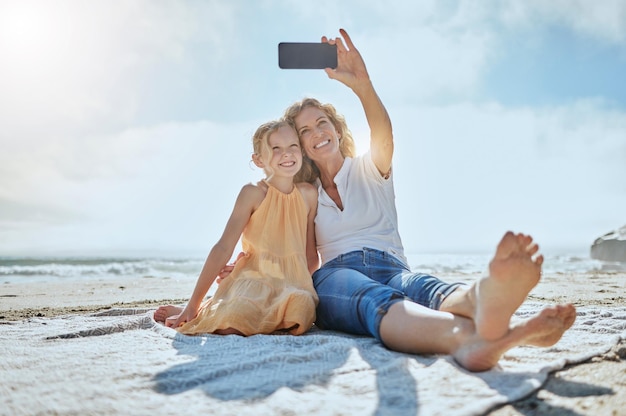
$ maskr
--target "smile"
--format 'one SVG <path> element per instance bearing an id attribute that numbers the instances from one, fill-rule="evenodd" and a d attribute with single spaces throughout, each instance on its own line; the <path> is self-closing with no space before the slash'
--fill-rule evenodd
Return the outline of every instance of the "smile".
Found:
<path id="1" fill-rule="evenodd" d="M 318 149 L 330 143 L 330 140 L 326 140 L 326 141 L 320 143 L 314 146 L 314 149 Z"/>

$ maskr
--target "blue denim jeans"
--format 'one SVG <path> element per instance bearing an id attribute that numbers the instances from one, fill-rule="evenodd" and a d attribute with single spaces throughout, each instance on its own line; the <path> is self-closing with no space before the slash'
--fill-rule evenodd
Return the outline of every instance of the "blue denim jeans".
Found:
<path id="1" fill-rule="evenodd" d="M 368 248 L 343 254 L 328 262 L 313 274 L 313 282 L 319 298 L 317 312 L 316 325 L 321 328 L 341 331 L 359 335 L 370 335 L 382 342 L 379 332 L 380 323 L 383 317 L 394 303 L 407 299 L 432 309 L 438 309 L 442 301 L 460 285 L 460 283 L 448 284 L 433 276 L 411 272 L 409 267 L 389 253 Z"/>

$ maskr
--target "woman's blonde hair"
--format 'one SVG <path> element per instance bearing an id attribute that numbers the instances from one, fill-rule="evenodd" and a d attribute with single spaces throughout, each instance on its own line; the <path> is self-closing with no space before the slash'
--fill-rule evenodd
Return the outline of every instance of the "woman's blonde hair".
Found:
<path id="1" fill-rule="evenodd" d="M 332 104 L 323 104 L 315 98 L 305 98 L 293 104 L 286 109 L 283 117 L 295 128 L 295 119 L 304 108 L 312 107 L 316 108 L 324 112 L 331 122 L 337 131 L 340 139 L 339 148 L 343 157 L 356 157 L 356 145 L 344 117 L 338 113 Z M 303 167 L 296 176 L 296 180 L 312 183 L 319 177 L 319 170 L 311 160 L 304 153 L 303 162 Z"/>

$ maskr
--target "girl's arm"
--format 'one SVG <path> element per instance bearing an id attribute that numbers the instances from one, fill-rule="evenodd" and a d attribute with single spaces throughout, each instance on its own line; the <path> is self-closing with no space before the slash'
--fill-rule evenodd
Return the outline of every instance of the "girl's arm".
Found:
<path id="1" fill-rule="evenodd" d="M 390 118 L 382 102 L 378 96 L 369 77 L 364 61 L 345 30 L 339 30 L 346 43 L 346 47 L 340 37 L 333 40 L 322 37 L 322 41 L 337 45 L 338 65 L 334 70 L 329 68 L 325 70 L 329 78 L 338 80 L 353 90 L 362 104 L 370 130 L 370 145 L 372 158 L 380 173 L 385 176 L 390 173 L 394 148 L 392 126 Z"/>
<path id="2" fill-rule="evenodd" d="M 259 205 L 265 196 L 263 192 L 254 185 L 245 185 L 240 192 L 232 212 L 221 237 L 211 250 L 205 262 L 197 281 L 192 295 L 183 312 L 174 320 L 167 321 L 167 325 L 175 328 L 195 318 L 205 296 L 213 282 L 229 260 L 240 237 L 252 214 Z"/>
<path id="3" fill-rule="evenodd" d="M 308 208 L 306 242 L 306 254 L 308 269 L 311 274 L 318 269 L 320 265 L 320 261 L 316 246 L 315 230 L 315 226 L 314 222 L 316 215 L 318 199 L 318 191 L 313 185 L 306 183 L 301 183 L 297 185 L 303 195 Z"/>

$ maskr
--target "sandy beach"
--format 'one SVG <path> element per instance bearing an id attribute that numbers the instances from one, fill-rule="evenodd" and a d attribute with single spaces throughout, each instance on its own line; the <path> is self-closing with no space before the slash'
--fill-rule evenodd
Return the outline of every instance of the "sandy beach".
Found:
<path id="1" fill-rule="evenodd" d="M 18 325 L 30 319 L 92 313 L 117 308 L 152 308 L 165 303 L 183 303 L 193 287 L 195 279 L 143 278 L 138 277 L 88 281 L 56 282 L 43 284 L 33 283 L 4 283 L 0 288 L 0 324 Z M 612 350 L 581 363 L 566 366 L 561 370 L 551 373 L 546 383 L 534 393 L 523 399 L 492 410 L 487 414 L 496 416 L 525 415 L 622 415 L 626 406 L 626 343 L 623 338 Z M 576 307 L 595 306 L 607 309 L 626 306 L 626 272 L 593 272 L 584 274 L 568 273 L 544 275 L 542 280 L 529 296 L 528 302 L 557 303 L 573 303 Z M 443 275 L 443 279 L 469 281 L 476 279 L 476 275 Z"/>

